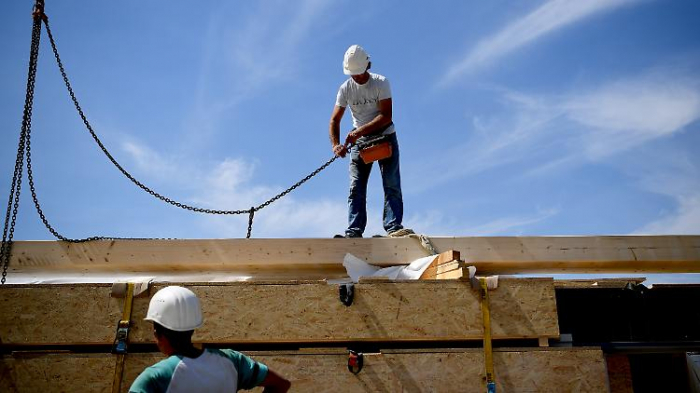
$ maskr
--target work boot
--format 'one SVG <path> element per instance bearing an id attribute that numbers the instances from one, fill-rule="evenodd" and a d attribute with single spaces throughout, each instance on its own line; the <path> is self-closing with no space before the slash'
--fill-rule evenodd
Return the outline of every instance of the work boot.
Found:
<path id="1" fill-rule="evenodd" d="M 351 233 L 346 233 L 345 235 L 337 234 L 333 237 L 336 238 L 362 238 L 362 236 L 361 234 Z"/>
<path id="2" fill-rule="evenodd" d="M 402 228 L 394 231 L 389 232 L 387 236 L 395 238 L 402 237 L 403 237 L 414 234 L 416 233 L 411 229 L 406 228 Z"/>

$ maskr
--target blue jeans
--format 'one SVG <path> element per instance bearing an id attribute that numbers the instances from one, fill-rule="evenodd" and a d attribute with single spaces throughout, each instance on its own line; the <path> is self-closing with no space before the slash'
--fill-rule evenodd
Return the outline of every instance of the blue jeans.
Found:
<path id="1" fill-rule="evenodd" d="M 400 180 L 399 147 L 395 132 L 388 137 L 392 147 L 392 156 L 378 161 L 379 167 L 382 175 L 384 195 L 383 227 L 388 232 L 392 232 L 403 228 L 402 224 L 403 214 L 403 204 Z M 368 182 L 373 163 L 365 164 L 360 157 L 357 146 L 353 146 L 350 152 L 351 157 L 349 170 L 350 178 L 350 191 L 348 201 L 348 229 L 344 232 L 349 236 L 361 236 L 364 232 L 367 221 L 366 199 Z"/>

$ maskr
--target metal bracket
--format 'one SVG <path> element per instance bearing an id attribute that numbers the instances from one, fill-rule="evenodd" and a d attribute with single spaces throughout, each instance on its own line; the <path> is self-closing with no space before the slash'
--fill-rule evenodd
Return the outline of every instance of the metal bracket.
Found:
<path id="1" fill-rule="evenodd" d="M 113 354 L 126 354 L 128 345 L 127 341 L 129 333 L 130 322 L 128 321 L 121 320 L 118 325 L 115 340 L 114 340 L 111 352 Z"/>
<path id="2" fill-rule="evenodd" d="M 117 329 L 111 352 L 118 355 L 125 355 L 127 352 L 129 331 L 131 324 L 131 318 L 135 285 L 136 284 L 130 282 L 126 284 L 123 292 L 124 300 L 124 305 L 122 317 L 117 324 Z M 114 284 L 112 290 L 112 294 L 116 296 L 120 295 L 123 286 Z"/>
<path id="3" fill-rule="evenodd" d="M 350 306 L 353 302 L 354 298 L 354 284 L 350 283 L 340 284 L 339 289 L 339 298 L 342 303 L 346 306 Z"/>
<path id="4" fill-rule="evenodd" d="M 361 352 L 357 352 L 353 350 L 349 350 L 348 361 L 348 370 L 352 373 L 356 375 L 360 372 L 363 366 L 363 355 Z"/>

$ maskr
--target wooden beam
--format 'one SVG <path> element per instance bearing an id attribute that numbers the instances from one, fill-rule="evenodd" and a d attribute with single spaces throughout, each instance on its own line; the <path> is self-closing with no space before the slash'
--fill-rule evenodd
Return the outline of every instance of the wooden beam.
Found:
<path id="1" fill-rule="evenodd" d="M 441 274 L 464 267 L 466 267 L 465 263 L 461 261 L 454 261 L 438 265 L 432 265 L 427 268 L 421 276 L 420 279 L 436 279 L 437 275 Z"/>
<path id="2" fill-rule="evenodd" d="M 449 280 L 453 279 L 464 280 L 469 280 L 469 271 L 465 268 L 459 267 L 452 270 L 440 272 L 434 277 L 438 280 Z"/>
<path id="3" fill-rule="evenodd" d="M 77 273 L 125 273 L 222 272 L 258 277 L 334 278 L 346 275 L 341 261 L 347 252 L 376 265 L 385 266 L 408 263 L 427 254 L 415 238 L 368 238 L 363 239 L 267 239 L 108 241 L 98 241 L 76 244 L 54 241 L 18 241 L 14 243 L 8 275 L 53 272 L 62 274 Z M 436 237 L 430 239 L 438 250 L 458 250 L 466 263 L 475 266 L 480 274 L 551 273 L 657 273 L 700 272 L 700 236 L 605 236 L 601 237 Z"/>
<path id="4" fill-rule="evenodd" d="M 445 265 L 453 263 L 458 263 L 460 255 L 458 251 L 453 250 L 449 250 L 435 256 L 433 260 L 425 270 L 419 279 L 435 279 L 438 272 L 438 268 L 443 268 L 440 270 L 450 270 L 455 269 L 451 265 L 449 269 L 444 269 Z"/>
<path id="5" fill-rule="evenodd" d="M 589 279 L 565 280 L 555 280 L 554 285 L 556 289 L 593 289 L 597 288 L 602 289 L 620 289 L 624 288 L 629 284 L 635 285 L 640 284 L 646 280 L 645 278 L 633 277 L 635 278 L 611 278 Z"/>
<path id="6" fill-rule="evenodd" d="M 293 391 L 308 392 L 370 391 L 407 392 L 431 391 L 440 392 L 483 392 L 483 355 L 479 349 L 453 350 L 398 350 L 364 355 L 364 366 L 356 376 L 347 370 L 347 351 L 329 349 L 310 352 L 256 352 L 249 355 L 291 380 Z M 588 348 L 542 348 L 498 350 L 494 352 L 494 364 L 498 391 L 553 392 L 608 392 L 606 367 L 601 350 Z M 16 353 L 0 356 L 0 391 L 38 392 L 61 391 L 109 391 L 112 382 L 110 377 L 114 367 L 114 356 L 109 354 L 77 354 L 65 353 L 43 354 Z M 142 370 L 164 358 L 159 353 L 127 354 L 122 388 L 124 393 Z"/>
<path id="7" fill-rule="evenodd" d="M 193 340 L 205 343 L 324 343 L 358 341 L 365 342 L 479 340 L 483 335 L 479 300 L 469 282 L 447 281 L 371 282 L 356 284 L 354 301 L 349 307 L 342 304 L 338 297 L 338 286 L 320 282 L 223 283 L 217 284 L 201 283 L 187 284 L 201 299 L 205 321 L 204 326 L 196 331 Z M 0 334 L 3 346 L 69 345 L 112 344 L 124 300 L 110 297 L 111 286 L 82 284 L 12 285 L 0 286 Z M 492 294 L 492 324 L 494 339 L 559 337 L 553 280 L 544 278 L 516 279 L 503 278 Z M 129 337 L 132 343 L 153 343 L 151 323 L 143 321 L 150 300 L 147 296 L 134 298 L 132 317 L 133 324 Z M 156 284 L 150 291 L 151 295 L 167 284 Z"/>

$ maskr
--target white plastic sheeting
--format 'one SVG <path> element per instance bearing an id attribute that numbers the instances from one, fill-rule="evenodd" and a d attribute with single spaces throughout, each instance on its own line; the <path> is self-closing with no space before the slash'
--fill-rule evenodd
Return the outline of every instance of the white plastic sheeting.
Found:
<path id="1" fill-rule="evenodd" d="M 415 280 L 419 278 L 435 258 L 436 255 L 420 258 L 407 265 L 392 266 L 383 268 L 369 264 L 361 259 L 347 252 L 344 258 L 343 265 L 353 282 L 358 282 L 361 277 L 385 277 L 392 280 Z"/>

